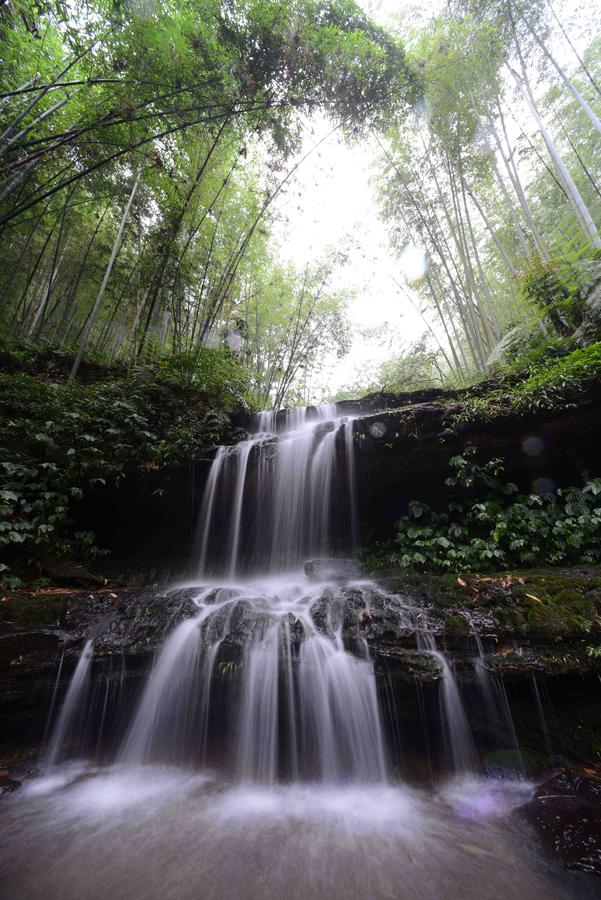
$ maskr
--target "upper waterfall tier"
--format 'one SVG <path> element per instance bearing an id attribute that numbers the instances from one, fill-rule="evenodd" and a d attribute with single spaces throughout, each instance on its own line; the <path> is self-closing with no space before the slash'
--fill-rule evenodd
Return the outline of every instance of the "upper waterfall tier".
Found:
<path id="1" fill-rule="evenodd" d="M 277 413 L 270 411 L 258 413 L 252 424 L 252 434 L 234 447 L 219 447 L 210 471 L 201 507 L 196 548 L 199 574 L 220 573 L 232 577 L 242 573 L 262 571 L 278 572 L 295 568 L 306 559 L 336 551 L 354 552 L 358 549 L 359 537 L 355 472 L 353 418 L 337 414 L 336 404 L 325 404 L 315 407 L 299 407 Z"/>

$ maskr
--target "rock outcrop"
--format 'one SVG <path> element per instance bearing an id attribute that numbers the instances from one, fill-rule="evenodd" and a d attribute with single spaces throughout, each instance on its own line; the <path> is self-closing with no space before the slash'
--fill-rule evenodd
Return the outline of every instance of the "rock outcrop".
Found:
<path id="1" fill-rule="evenodd" d="M 531 801 L 518 809 L 517 813 L 533 827 L 548 852 L 562 861 L 568 870 L 601 876 L 601 779 L 591 774 L 567 768 L 538 786 Z"/>

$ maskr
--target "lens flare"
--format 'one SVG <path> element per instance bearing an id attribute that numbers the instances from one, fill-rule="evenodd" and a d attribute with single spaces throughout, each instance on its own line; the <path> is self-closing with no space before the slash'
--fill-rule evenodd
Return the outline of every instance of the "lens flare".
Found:
<path id="1" fill-rule="evenodd" d="M 416 244 L 410 243 L 404 247 L 400 257 L 400 267 L 405 281 L 409 283 L 416 282 L 424 278 L 428 268 L 427 258 L 424 249 Z"/>

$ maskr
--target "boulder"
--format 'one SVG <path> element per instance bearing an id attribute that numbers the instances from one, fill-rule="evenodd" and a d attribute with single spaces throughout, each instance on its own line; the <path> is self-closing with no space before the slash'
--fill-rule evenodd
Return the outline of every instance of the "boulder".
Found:
<path id="1" fill-rule="evenodd" d="M 17 790 L 22 786 L 21 782 L 6 775 L 0 774 L 0 798 Z"/>
<path id="2" fill-rule="evenodd" d="M 547 761 L 544 755 L 535 751 L 525 749 L 509 748 L 496 750 L 486 754 L 484 761 L 487 774 L 495 778 L 520 778 L 525 777 L 529 779 L 540 777 L 544 772 L 547 765 Z"/>
<path id="3" fill-rule="evenodd" d="M 331 559 L 318 559 L 305 562 L 304 569 L 305 573 L 311 580 L 316 582 L 331 581 L 345 581 L 360 577 L 360 572 L 359 567 L 356 561 L 351 559 L 337 558 Z"/>
<path id="4" fill-rule="evenodd" d="M 534 827 L 547 850 L 562 861 L 567 869 L 601 876 L 601 779 L 574 769 L 566 769 L 539 786 L 532 800 L 517 810 L 518 815 Z"/>

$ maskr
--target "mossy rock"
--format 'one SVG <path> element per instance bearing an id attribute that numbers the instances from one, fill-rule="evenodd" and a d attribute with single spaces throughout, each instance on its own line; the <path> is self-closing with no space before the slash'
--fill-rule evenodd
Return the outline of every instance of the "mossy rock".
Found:
<path id="1" fill-rule="evenodd" d="M 510 778 L 520 778 L 535 779 L 540 777 L 549 767 L 549 762 L 544 755 L 533 750 L 527 749 L 510 748 L 498 750 L 489 753 L 485 756 L 484 763 L 487 774 L 493 777 Z"/>
<path id="2" fill-rule="evenodd" d="M 67 595 L 63 594 L 58 595 L 41 593 L 35 594 L 15 593 L 8 595 L 0 607 L 0 623 L 19 629 L 32 630 L 57 627 L 59 624 L 67 606 Z"/>
<path id="3" fill-rule="evenodd" d="M 406 683 L 423 682 L 431 682 L 439 680 L 441 676 L 441 669 L 437 660 L 430 654 L 409 649 L 405 649 L 390 645 L 377 645 L 372 648 L 372 652 L 377 662 L 386 659 L 386 674 Z"/>
<path id="4" fill-rule="evenodd" d="M 446 632 L 451 635 L 462 635 L 469 634 L 471 630 L 470 624 L 464 616 L 453 614 L 446 616 L 444 623 L 444 627 Z"/>
<path id="5" fill-rule="evenodd" d="M 546 639 L 572 637 L 580 639 L 590 635 L 601 634 L 601 568 L 592 566 L 563 569 L 540 569 L 498 573 L 491 575 L 413 575 L 389 572 L 382 580 L 387 589 L 408 596 L 418 605 L 429 607 L 433 612 L 448 613 L 445 620 L 450 623 L 449 632 L 459 628 L 458 619 L 469 620 L 479 616 L 490 616 L 491 622 L 500 633 Z"/>
<path id="6" fill-rule="evenodd" d="M 516 602 L 522 606 L 525 619 L 525 628 L 532 633 L 542 633 L 546 635 L 586 634 L 601 628 L 601 578 L 597 572 L 586 573 L 563 571 L 559 573 L 550 572 L 529 574 L 524 585 L 520 585 L 515 592 Z"/>

